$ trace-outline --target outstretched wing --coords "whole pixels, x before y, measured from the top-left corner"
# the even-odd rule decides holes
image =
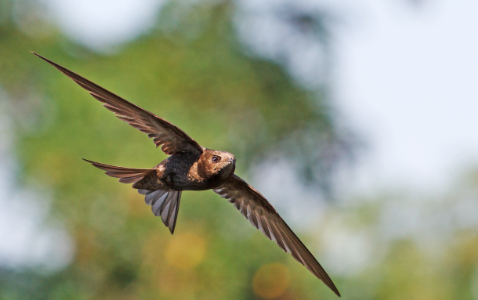
[[[261,230],[268,238],[275,242],[285,251],[289,253],[317,277],[323,281],[327,286],[339,296],[341,295],[332,281],[325,271],[310,252],[279,215],[269,202],[257,191],[243,180],[234,174],[228,181],[217,188],[213,190],[222,197],[228,199],[256,228]]]
[[[187,135],[184,131],[165,120],[157,116],[152,113],[141,108],[118,96],[75,73],[40,55],[36,53],[31,52],[47,62],[69,77],[86,90],[95,98],[103,103],[103,106],[112,111],[122,120],[128,123],[135,128],[147,134],[149,138],[153,138],[157,147],[161,146],[162,151],[169,155],[172,155],[179,152],[192,152],[200,155],[203,151],[202,147],[194,140]]]
[[[118,180],[123,183],[136,183],[146,178],[156,178],[156,169],[140,169],[128,168],[110,165],[105,164],[85,159],[82,159],[85,161],[100,169],[104,170],[106,175],[120,179]]]

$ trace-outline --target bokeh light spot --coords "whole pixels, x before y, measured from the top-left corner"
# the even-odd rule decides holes
[[[171,240],[167,246],[166,253],[166,259],[170,264],[180,268],[187,269],[192,268],[196,266],[203,261],[206,249],[206,241],[204,237],[192,232],[187,232],[182,234],[174,235]]]
[[[257,295],[263,298],[268,299],[273,299],[278,297],[282,295],[286,290],[289,284],[289,280],[290,280],[288,268],[282,264],[276,263],[265,265],[258,270],[254,277],[252,282],[254,291]]]

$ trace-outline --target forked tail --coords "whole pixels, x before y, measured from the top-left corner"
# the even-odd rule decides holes
[[[163,222],[169,229],[173,235],[176,224],[179,208],[182,191],[174,190],[154,190],[138,189],[138,193],[145,195],[145,200],[146,204],[150,205],[153,212],[155,216],[160,216]]]
[[[178,214],[181,195],[181,191],[177,190],[166,190],[156,187],[151,184],[153,182],[157,183],[156,176],[156,169],[137,169],[108,165],[84,159],[82,159],[98,168],[104,170],[106,175],[117,178],[123,183],[133,183],[133,188],[137,188],[139,193],[145,195],[145,200],[146,204],[150,205],[155,216],[160,216],[163,222],[169,229],[172,234],[174,231]]]

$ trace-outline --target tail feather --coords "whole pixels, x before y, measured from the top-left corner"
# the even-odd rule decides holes
[[[178,214],[181,195],[181,191],[173,190],[150,190],[140,189],[137,191],[141,194],[145,195],[145,200],[146,204],[150,205],[153,213],[156,216],[160,216],[163,222],[169,229],[173,235],[176,224]]]
[[[136,188],[140,194],[145,195],[145,200],[146,204],[150,205],[155,216],[161,217],[162,221],[169,229],[172,234],[174,233],[178,214],[181,195],[182,192],[177,190],[164,190],[156,186],[149,184],[154,180],[156,183],[156,169],[135,169],[109,165],[83,159],[99,169],[104,170],[106,175],[117,178],[123,183],[134,183],[132,188]],[[142,188],[147,185],[150,189]]]

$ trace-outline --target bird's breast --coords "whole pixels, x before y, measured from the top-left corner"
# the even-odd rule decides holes
[[[218,186],[217,180],[212,176],[208,176],[201,167],[200,161],[196,159],[189,159],[189,157],[182,155],[172,156],[164,162],[165,170],[160,180],[169,188],[179,190],[207,190]]]

